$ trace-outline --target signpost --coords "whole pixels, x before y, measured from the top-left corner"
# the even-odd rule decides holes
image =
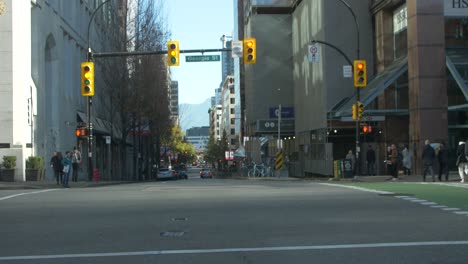
[[[186,62],[203,62],[216,61],[220,61],[220,55],[202,55],[200,56],[185,56]]]

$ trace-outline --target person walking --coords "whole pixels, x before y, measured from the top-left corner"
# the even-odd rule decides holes
[[[52,168],[54,172],[54,175],[56,179],[57,185],[58,185],[62,183],[62,172],[61,157],[61,153],[55,151],[53,156],[50,161],[50,165]]]
[[[460,182],[463,183],[465,182],[466,175],[468,174],[468,169],[467,156],[465,152],[466,144],[464,141],[460,141],[457,150],[457,158],[456,165],[458,168],[458,170],[460,178]]]
[[[392,144],[391,147],[390,161],[391,163],[391,172],[392,180],[398,180],[398,163],[399,165],[398,158],[398,152],[397,148],[395,144]]]
[[[369,145],[368,148],[366,155],[367,164],[367,168],[368,176],[375,176],[375,166],[376,156],[375,152],[372,147],[372,145]]]
[[[81,152],[76,148],[78,147],[74,147],[72,154],[72,170],[73,168],[72,180],[73,182],[77,182],[78,176],[78,172],[81,161]]]
[[[422,158],[424,166],[423,175],[423,181],[426,181],[426,173],[430,173],[432,177],[432,181],[435,182],[435,178],[433,168],[433,163],[435,156],[435,151],[430,144],[430,140],[425,140],[425,146],[424,146],[422,154]]]
[[[405,145],[403,150],[402,152],[403,160],[402,160],[404,172],[407,176],[410,176],[411,174],[411,154],[408,148],[408,145]]]
[[[448,181],[449,177],[448,168],[448,149],[446,146],[445,142],[441,142],[438,154],[439,169],[438,178],[439,181],[442,181],[442,175],[445,175],[445,181]]]
[[[62,160],[63,170],[63,187],[65,188],[69,188],[69,183],[68,185],[70,171],[71,169],[71,152],[69,151],[68,150]]]

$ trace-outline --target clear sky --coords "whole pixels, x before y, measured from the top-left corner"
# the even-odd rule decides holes
[[[231,36],[234,29],[233,12],[233,0],[169,0],[164,2],[168,11],[169,30],[173,33],[171,39],[180,41],[180,47],[182,50],[189,49],[213,49],[222,48],[222,43],[220,39],[222,35]],[[214,95],[215,89],[219,87],[221,80],[221,62],[185,62],[185,55],[201,55],[200,53],[194,54],[181,54],[179,67],[171,67],[172,79],[179,81],[179,103],[186,103],[197,104],[202,102]],[[220,53],[206,53],[203,55],[220,55]]]

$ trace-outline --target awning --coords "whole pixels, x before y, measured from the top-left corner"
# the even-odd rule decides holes
[[[393,62],[392,64],[385,68],[385,70],[379,74],[369,82],[367,87],[360,89],[360,101],[366,106],[371,103],[380,95],[402,75],[408,70],[408,60],[406,56]],[[335,113],[335,116],[339,117],[344,116],[350,116],[351,114],[352,106],[355,101],[352,97],[347,102],[342,104]]]
[[[109,121],[101,119],[95,116],[91,116],[91,120],[93,124],[93,131],[100,134],[110,135],[112,130],[113,137],[116,139],[121,139],[122,137],[122,133],[120,129],[116,126],[110,123]],[[77,113],[82,122],[88,122],[88,119],[86,114],[78,111]]]
[[[245,150],[243,146],[241,145],[236,151],[235,149],[234,156],[236,158],[242,158],[246,157],[245,152]]]

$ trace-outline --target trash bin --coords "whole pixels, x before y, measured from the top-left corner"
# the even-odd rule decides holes
[[[343,168],[343,172],[344,178],[353,178],[354,174],[353,176],[352,160],[350,159],[344,159],[343,161],[342,159]]]

